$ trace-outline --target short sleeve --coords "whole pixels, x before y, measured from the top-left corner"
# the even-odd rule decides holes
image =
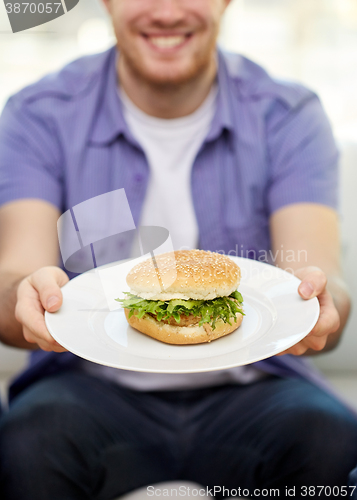
[[[282,108],[275,110],[275,116],[270,120],[267,133],[270,174],[268,193],[268,209],[270,214],[282,207],[289,204],[305,202],[323,204],[335,209],[338,209],[338,163],[339,155],[329,121],[316,94],[312,94],[295,108],[288,110]]]
[[[62,203],[62,189],[61,158],[59,146],[53,123],[36,102],[25,103],[18,95],[10,99],[6,105],[0,119],[0,205],[20,199],[29,198],[35,198],[47,201],[61,209]]]

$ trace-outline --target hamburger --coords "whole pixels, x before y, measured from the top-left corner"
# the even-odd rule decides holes
[[[141,332],[163,342],[171,344],[195,344],[209,342],[232,332],[240,326],[244,315],[242,307],[243,298],[237,290],[241,277],[240,268],[229,258],[221,254],[199,250],[182,250],[158,255],[135,266],[128,274],[126,280],[131,290],[124,299],[116,299],[124,308],[126,317],[130,325]]]

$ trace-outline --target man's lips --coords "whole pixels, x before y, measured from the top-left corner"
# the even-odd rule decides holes
[[[191,33],[187,34],[176,34],[168,35],[150,34],[152,35],[147,34],[143,34],[144,39],[152,46],[160,50],[172,50],[178,48],[182,46],[192,37]]]

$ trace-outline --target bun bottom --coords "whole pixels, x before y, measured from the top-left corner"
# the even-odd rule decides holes
[[[147,315],[140,319],[134,314],[129,320],[129,309],[125,309],[125,313],[128,323],[134,328],[143,333],[164,343],[179,345],[204,343],[212,341],[229,334],[236,330],[242,324],[243,314],[237,314],[237,321],[232,320],[232,324],[225,323],[221,320],[217,321],[215,331],[207,324],[201,327],[197,325],[189,327],[172,326],[165,323],[159,322],[152,317]]]

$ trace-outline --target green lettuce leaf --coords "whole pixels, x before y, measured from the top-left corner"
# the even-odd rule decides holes
[[[236,291],[235,291],[231,293],[230,296],[231,297],[235,298],[239,303],[243,303],[243,298],[240,292]]]
[[[141,318],[146,314],[150,314],[155,315],[158,321],[165,320],[172,318],[179,324],[181,315],[189,316],[191,314],[196,317],[200,317],[199,327],[206,323],[211,325],[214,331],[216,323],[219,319],[231,325],[231,320],[236,321],[236,313],[244,314],[241,305],[243,302],[243,297],[238,291],[234,291],[230,296],[218,297],[212,300],[187,300],[175,299],[168,301],[161,301],[147,300],[129,293],[124,294],[128,297],[124,299],[115,299],[125,308],[130,310],[129,314],[129,318],[134,314]]]

